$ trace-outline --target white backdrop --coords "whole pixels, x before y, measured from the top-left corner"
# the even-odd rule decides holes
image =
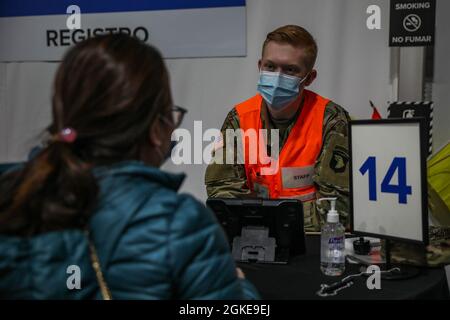
[[[388,44],[389,0],[247,0],[247,57],[233,58],[168,59],[167,64],[170,71],[174,99],[175,103],[188,108],[189,112],[183,126],[192,130],[194,120],[203,120],[203,130],[210,128],[220,128],[226,114],[234,104],[255,94],[257,77],[257,62],[261,53],[261,46],[267,33],[279,26],[287,24],[299,24],[309,30],[318,41],[319,53],[317,64],[319,76],[311,88],[321,94],[330,98],[347,109],[353,117],[358,119],[370,117],[369,98],[378,106],[385,117],[387,101],[392,101],[392,89],[390,75],[390,64],[391,54]],[[0,162],[22,160],[30,146],[35,143],[37,134],[48,124],[50,116],[50,98],[52,79],[58,64],[52,63],[10,63],[0,65]],[[188,176],[182,189],[191,193],[201,199],[205,199],[204,176],[206,165],[194,165],[178,166],[168,163],[163,168],[173,171],[185,171]],[[435,117],[445,117],[440,123],[436,118],[435,132],[443,136],[435,139],[442,141],[449,138],[448,129],[449,110],[445,103],[449,102],[449,71],[439,73],[439,87],[443,98],[436,100],[435,109],[446,108],[443,112],[436,110]],[[381,7],[382,30],[368,30],[366,26],[366,8],[373,3]],[[437,53],[436,65],[443,63],[448,71],[448,41],[446,41],[447,55]],[[449,1],[440,0],[438,4],[438,17],[443,4],[448,7]],[[445,36],[438,32],[437,49]],[[441,16],[441,23],[450,24]]]

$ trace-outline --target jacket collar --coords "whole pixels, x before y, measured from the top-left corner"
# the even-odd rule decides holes
[[[152,181],[157,182],[168,188],[175,190],[175,191],[179,189],[185,178],[185,174],[181,173],[170,173],[162,170],[158,168],[147,165],[140,161],[124,161],[113,165],[107,166],[103,166],[94,168],[93,172],[94,176],[100,179],[118,175],[138,175],[147,178]]]

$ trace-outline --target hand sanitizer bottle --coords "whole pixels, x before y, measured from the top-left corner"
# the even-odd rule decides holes
[[[345,269],[345,229],[339,221],[339,215],[335,208],[337,198],[322,198],[317,201],[329,200],[331,204],[331,208],[328,213],[326,222],[323,226],[321,232],[321,263],[320,267],[322,272],[326,275],[331,276],[337,276],[342,275]]]

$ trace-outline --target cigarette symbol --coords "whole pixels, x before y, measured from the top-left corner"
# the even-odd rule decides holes
[[[410,14],[406,16],[403,21],[403,25],[406,31],[412,32],[416,31],[420,28],[421,24],[421,19],[418,15],[414,14]]]

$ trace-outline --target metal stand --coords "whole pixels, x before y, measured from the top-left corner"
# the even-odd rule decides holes
[[[385,239],[385,256],[386,262],[382,270],[390,270],[395,268],[396,270],[386,273],[381,273],[381,279],[386,280],[398,280],[409,279],[418,276],[421,271],[417,268],[412,266],[400,265],[392,265],[391,260],[391,243],[389,239]]]
[[[242,228],[241,236],[233,238],[232,252],[233,258],[238,261],[245,262],[252,262],[275,263],[275,254],[276,242],[275,238],[269,237],[269,229],[264,227],[249,226]]]

